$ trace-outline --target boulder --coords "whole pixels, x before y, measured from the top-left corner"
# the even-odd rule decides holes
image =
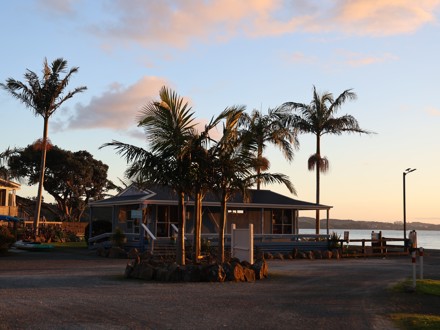
[[[323,259],[331,259],[332,257],[332,252],[328,250],[324,250],[326,251],[323,251],[322,256]]]
[[[198,265],[194,265],[190,264],[183,267],[182,270],[183,273],[182,276],[183,281],[188,282],[200,282],[202,278],[201,275],[201,267]]]
[[[108,252],[108,255],[106,255],[110,258],[127,258],[127,252],[123,249],[119,247],[111,247]]]
[[[318,250],[314,250],[316,251],[313,251],[314,257],[317,259],[322,259],[322,251]]]
[[[258,259],[252,266],[252,268],[255,274],[256,279],[258,280],[269,277],[268,276],[268,266],[265,260],[263,259]]]
[[[225,272],[225,276],[226,276],[225,280],[228,281],[236,281],[234,282],[244,281],[244,276],[243,267],[240,262],[235,261],[230,263],[225,263],[222,265]]]
[[[207,267],[206,272],[206,280],[209,282],[224,282],[226,275],[223,268],[220,264],[212,264]]]
[[[333,259],[340,259],[340,256],[339,249],[333,249],[332,251],[332,255]]]
[[[256,278],[256,276],[254,270],[249,268],[243,268],[244,276],[246,282],[255,282]]]

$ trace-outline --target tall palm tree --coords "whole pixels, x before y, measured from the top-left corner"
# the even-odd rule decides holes
[[[340,117],[336,117],[338,111],[347,100],[355,100],[358,96],[350,89],[344,90],[335,100],[333,94],[328,92],[318,93],[313,85],[313,98],[310,104],[291,102],[284,103],[282,107],[299,112],[293,114],[291,123],[294,129],[296,129],[301,133],[310,133],[315,135],[316,139],[316,152],[309,157],[308,162],[308,169],[311,171],[316,170],[316,203],[320,204],[320,172],[324,173],[328,171],[329,167],[329,160],[321,155],[321,137],[326,134],[331,134],[340,135],[344,133],[372,134],[368,131],[360,128],[357,120],[352,116],[347,114]],[[316,212],[316,234],[319,234],[320,220],[319,209]]]
[[[216,118],[213,117],[209,123],[205,125],[204,130],[200,133],[195,134],[191,142],[191,166],[190,170],[193,183],[193,188],[192,192],[194,199],[194,214],[193,257],[194,262],[198,262],[199,257],[201,253],[201,240],[202,218],[202,206],[203,200],[207,192],[212,189],[212,177],[213,159],[209,152],[209,147],[214,141],[210,136],[210,131],[214,128],[224,119],[228,111],[224,111]]]
[[[179,227],[177,251],[177,264],[185,265],[185,246],[184,242],[185,228],[185,195],[191,191],[191,174],[189,170],[191,165],[190,141],[192,141],[194,134],[194,114],[188,104],[182,98],[166,87],[162,87],[159,93],[160,101],[149,102],[141,111],[139,118],[138,126],[143,127],[150,146],[150,151],[141,148],[116,141],[104,144],[100,147],[112,146],[124,157],[130,165],[126,172],[127,177],[143,182],[167,185],[174,189],[178,196],[178,219]]]
[[[257,110],[252,111],[251,116],[245,113],[241,116],[240,125],[244,131],[244,138],[250,143],[255,145],[256,151],[255,168],[257,175],[257,190],[259,190],[261,185],[261,173],[268,170],[270,166],[269,160],[265,157],[263,157],[263,153],[268,143],[275,145],[281,150],[285,158],[290,162],[293,158],[293,149],[298,149],[298,142],[296,132],[290,128],[288,124],[289,112],[280,107],[275,109],[269,109],[267,115]]]
[[[66,93],[64,93],[71,77],[75,73],[80,69],[76,66],[67,71],[67,61],[62,58],[58,58],[49,65],[46,58],[43,64],[43,74],[41,78],[34,72],[29,70],[24,74],[25,82],[18,81],[12,78],[8,78],[5,84],[0,83],[1,87],[24,104],[28,108],[32,109],[35,115],[42,116],[44,121],[41,154],[40,174],[36,207],[34,217],[33,227],[35,234],[38,234],[39,221],[41,209],[42,195],[43,184],[44,180],[48,133],[48,123],[51,116],[64,102],[72,97],[77,93],[82,92],[88,88],[84,86],[78,87]],[[67,72],[64,77],[60,77],[61,74]]]
[[[244,107],[232,107],[227,109],[222,137],[213,148],[209,151],[213,160],[213,186],[217,191],[220,196],[221,212],[218,245],[219,260],[223,263],[225,258],[224,247],[224,242],[225,228],[227,221],[227,202],[234,193],[241,192],[244,198],[247,194],[247,190],[258,181],[265,183],[284,183],[291,192],[294,192],[294,187],[285,175],[279,174],[262,173],[258,174],[254,174],[254,159],[252,145],[243,140],[243,136],[239,131],[239,123],[244,111]]]

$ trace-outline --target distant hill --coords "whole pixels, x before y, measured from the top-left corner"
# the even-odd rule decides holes
[[[397,223],[370,221],[349,220],[329,219],[329,229],[360,229],[383,230],[403,230],[403,223],[401,222]],[[436,230],[440,231],[440,225],[417,222],[407,222],[407,230]],[[306,229],[315,229],[315,219],[310,217],[299,217],[299,227]],[[320,224],[321,228],[326,228],[326,220],[321,219]]]

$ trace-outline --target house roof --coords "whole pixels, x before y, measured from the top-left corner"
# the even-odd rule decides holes
[[[3,187],[15,189],[20,189],[21,185],[18,183],[11,181],[0,178],[0,187]]]
[[[313,203],[299,200],[288,197],[269,190],[259,190],[249,189],[247,199],[244,202],[242,194],[238,193],[232,196],[228,202],[228,208],[285,208],[301,210],[327,210],[333,207],[331,206]],[[103,200],[95,201],[90,203],[90,207],[103,207],[117,205],[142,204],[177,205],[177,194],[171,188],[164,186],[157,186],[141,190],[132,185],[115,196]],[[219,198],[214,193],[208,193],[203,200],[203,206],[220,206]],[[188,197],[186,201],[187,205],[194,205],[194,200]]]

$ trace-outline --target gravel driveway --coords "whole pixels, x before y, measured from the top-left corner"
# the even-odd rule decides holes
[[[414,293],[393,293],[387,290],[390,286],[412,276],[411,257],[368,258],[332,260],[300,260],[268,261],[270,278],[252,283],[164,283],[125,279],[123,275],[127,260],[98,257],[87,251],[57,249],[52,252],[11,252],[0,257],[0,329],[218,329],[222,328],[243,329],[394,329],[388,315],[393,312],[406,311],[439,314],[439,299],[425,305],[423,299]],[[440,279],[440,251],[425,251],[424,272],[425,278]]]

